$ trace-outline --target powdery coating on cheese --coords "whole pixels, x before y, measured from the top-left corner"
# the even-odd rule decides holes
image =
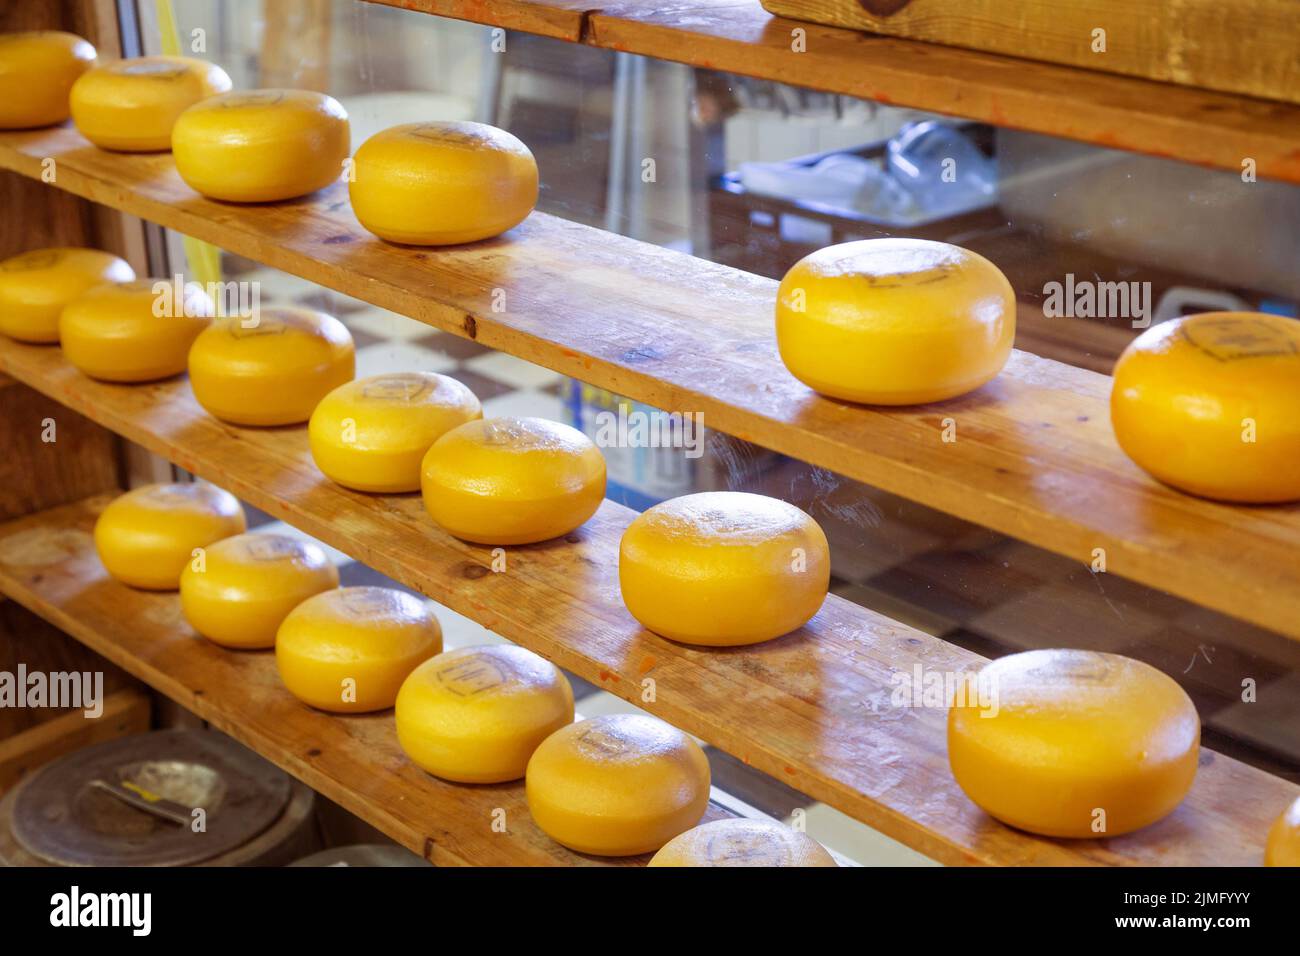
[[[986,730],[996,735],[998,727],[1031,762],[1093,761],[1100,767],[1117,758],[1146,762],[1173,760],[1197,745],[1200,724],[1195,710],[1178,683],[1149,665],[1125,656],[1076,650],[1039,650],[1006,656],[983,667],[978,677],[981,688],[987,682],[997,696],[998,717],[984,720]],[[1068,728],[1078,736],[1024,734],[1025,727],[1046,727]]]
[[[526,145],[511,133],[489,125],[466,121],[436,121],[400,125],[385,130],[372,138],[378,140],[403,138],[416,140],[437,146],[474,152],[490,150],[531,158],[532,154]]]
[[[837,867],[833,857],[816,841],[807,835],[775,821],[736,818],[710,822],[691,829],[670,840],[650,862],[649,866],[702,867]]]
[[[252,533],[235,536],[221,541],[209,548],[207,556],[210,568],[213,560],[226,561],[255,568],[270,564],[285,565],[306,570],[315,570],[329,565],[329,558],[321,547],[313,543],[285,535],[265,533]]]
[[[563,423],[533,417],[501,417],[468,422],[446,433],[434,446],[426,463],[426,476],[470,494],[516,498],[537,498],[581,491],[595,478],[590,455],[599,453],[592,441],[581,432]]]
[[[414,672],[412,678],[454,698],[482,700],[491,697],[506,697],[556,687],[564,678],[555,666],[538,655],[524,648],[506,645],[486,645],[448,651],[427,662]]]
[[[383,587],[364,586],[341,588],[316,596],[300,605],[294,615],[305,622],[314,619],[336,621],[354,628],[379,630],[407,625],[424,625],[437,620],[425,602],[406,592]]]
[[[646,530],[683,545],[692,544],[732,546],[747,546],[801,530],[812,519],[798,508],[782,500],[756,494],[737,492],[704,492],[671,499],[647,510],[638,520]]]
[[[444,375],[428,372],[403,372],[377,375],[351,383],[336,392],[337,397],[365,405],[373,405],[385,407],[438,406],[463,406],[478,402],[470,389],[455,379]]]
[[[957,269],[973,260],[974,254],[958,246],[932,241],[901,238],[855,241],[826,247],[809,254],[800,262],[813,274],[823,278],[850,277],[860,278],[872,287],[881,289],[927,284],[949,278],[955,274]]]
[[[987,348],[995,348],[1002,337],[1007,310],[1004,283],[989,282],[988,270],[1001,277],[986,259],[961,247],[929,240],[905,239],[872,239],[826,247],[807,256],[793,267],[779,286],[778,301],[781,307],[850,329],[871,329],[896,335],[925,334],[950,324],[958,313],[984,329]],[[801,304],[795,300],[797,290],[805,298]]]
[[[242,508],[238,500],[228,492],[213,485],[199,482],[185,482],[147,485],[128,492],[120,496],[112,503],[136,508],[145,511],[164,513],[180,511],[199,512],[221,516],[231,516],[242,513]]]
[[[196,129],[205,129],[219,134],[217,140],[222,145],[240,145],[278,139],[287,132],[307,130],[326,122],[348,120],[347,112],[337,100],[325,94],[313,91],[285,89],[265,89],[224,93],[202,101],[186,111],[187,122],[193,123]]]

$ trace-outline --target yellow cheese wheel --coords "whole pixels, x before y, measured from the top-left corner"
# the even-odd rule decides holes
[[[105,381],[129,383],[150,381],[173,376],[185,371],[190,346],[211,321],[213,303],[197,285],[187,286],[178,305],[163,290],[173,285],[165,280],[143,279],[130,282],[97,286],[65,306],[59,317],[59,338],[65,358],[85,374]]]
[[[795,263],[780,283],[776,308],[776,333],[781,359],[796,378],[823,395],[853,402],[884,405],[904,405],[937,401],[972,391],[995,377],[1010,357],[1015,331],[1016,300],[1011,285],[995,265],[977,254],[950,244],[920,239],[890,238],[857,241],[824,248]]]
[[[775,821],[734,818],[705,823],[675,837],[660,849],[647,865],[653,867],[834,867],[838,865],[828,851],[809,836]]]
[[[272,89],[221,94],[202,101],[183,112],[173,127],[172,148],[178,173],[187,184],[209,198],[237,202],[262,202],[283,200],[313,193],[340,178],[350,147],[350,130],[346,110],[332,97],[313,91]]]
[[[1226,501],[1260,503],[1300,500],[1300,321],[1268,314],[1219,312],[1190,316],[1158,324],[1145,331],[1125,349],[1115,368],[1111,402],[1112,423],[1119,445],[1136,463],[1160,481],[1193,494]]]
[[[94,65],[97,51],[89,42],[73,34],[55,30],[0,34],[0,129],[33,128],[61,123],[69,117],[69,93],[75,81]]]
[[[396,700],[395,718],[399,743],[411,760],[426,771],[444,779],[473,784],[497,783],[524,778],[529,759],[544,739],[574,720],[573,690],[562,672],[548,661],[523,648],[507,645],[487,645],[448,651],[424,662],[404,681]]]
[[[180,598],[183,615],[198,633],[222,646],[243,649],[274,647],[278,626],[299,603],[314,595],[338,586],[338,571],[319,545],[282,534],[252,533],[228,537],[206,548],[201,560],[190,560],[180,578]]]
[[[304,308],[281,307],[262,309],[255,320],[232,316],[217,320],[199,335],[190,349],[188,363],[191,386],[198,402],[215,417],[238,425],[273,426],[306,422],[323,396],[352,379],[356,368],[353,340],[345,325],[327,314]]]
[[[1037,650],[1007,656],[987,664],[979,673],[978,684],[959,696],[948,713],[948,748],[951,767],[958,784],[979,807],[1008,825],[1048,836],[1078,838],[1119,836],[1150,824],[1172,812],[1190,788],[1198,765],[1200,722],[1190,698],[1174,680],[1147,664],[1118,655],[1074,650]]]
[[[774,498],[741,492],[706,492],[672,499],[647,510],[631,522],[620,543],[619,574],[623,599],[630,613],[648,629],[673,640],[700,645],[731,646],[762,642],[796,630],[816,614],[826,597],[830,575],[830,558],[827,540],[820,526],[799,508]]]
[[[531,815],[540,828],[559,843],[579,852],[602,856],[626,856],[654,851],[699,822],[709,801],[710,771],[706,755],[690,737],[663,721],[644,715],[615,714],[579,721],[556,732],[541,743],[527,764],[526,795]]]
[[[537,202],[539,173],[533,155],[521,141],[506,131],[474,122],[428,122],[392,127],[371,137],[356,151],[354,173],[348,187],[354,212],[365,229],[391,242],[419,245],[444,245],[470,242],[495,236],[522,222]]]
[[[71,88],[70,104],[73,121],[82,135],[103,149],[136,152],[165,151],[170,150],[172,128],[181,112],[205,98],[230,91],[232,85],[229,76],[218,66],[198,59],[175,56],[149,56],[121,60],[97,67],[82,75]]]
[[[100,283],[129,282],[135,278],[135,273],[125,261],[109,253],[92,249],[59,247],[28,251],[0,262],[0,332],[20,341],[35,343],[56,343],[59,339],[59,315],[67,304]]]
[[[326,591],[304,601],[287,615],[279,627],[275,643],[278,671],[287,689],[302,701],[321,710],[344,713],[368,712],[392,707],[403,682],[415,667],[442,650],[442,633],[438,621],[425,602],[403,591],[377,587],[350,587]]]
[[[326,396],[312,412],[309,425],[310,446],[315,463],[326,476],[345,487],[376,493],[401,493],[421,490],[421,460],[435,441],[452,428],[482,417],[480,402],[466,386],[447,376],[426,372],[404,372],[374,376],[340,386]]]
[[[152,590],[175,590],[186,567],[197,557],[195,549],[206,549],[219,540],[243,533],[246,526],[245,516],[238,500],[227,492],[206,483],[170,483],[143,486],[119,496],[106,507],[97,520],[94,530],[94,541],[100,560],[112,577],[129,586]]]
[[[604,458],[590,439],[572,427],[545,419],[508,417],[471,421],[446,433],[429,449],[422,464],[422,488],[425,507],[434,521],[454,536],[479,544],[514,545],[542,541],[569,533],[593,515],[603,500],[606,474]]]
[[[1264,865],[1272,867],[1300,867],[1300,798],[1297,798],[1276,820],[1268,835]]]

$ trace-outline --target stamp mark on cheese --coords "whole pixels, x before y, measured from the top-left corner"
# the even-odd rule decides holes
[[[506,662],[496,655],[476,651],[447,664],[436,671],[436,676],[440,684],[456,695],[466,697],[474,696],[503,686],[513,681],[515,676]]]
[[[1184,339],[1199,350],[1220,362],[1227,362],[1254,358],[1296,356],[1300,354],[1296,339],[1287,335],[1282,329],[1267,320],[1243,317],[1217,318],[1185,323],[1180,330]]]

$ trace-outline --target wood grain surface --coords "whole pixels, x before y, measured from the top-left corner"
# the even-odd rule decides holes
[[[1191,497],[1154,482],[1121,452],[1110,429],[1107,376],[1017,351],[998,379],[970,395],[938,404],[892,409],[853,406],[821,398],[789,375],[777,355],[773,330],[774,281],[538,213],[499,239],[441,250],[397,247],[374,238],[355,221],[342,183],[292,203],[244,206],[205,201],[179,180],[169,155],[112,154],[97,150],[70,128],[0,135],[0,165],[36,177],[46,156],[56,159],[57,187],[135,214],[261,262],[659,408],[703,413],[706,425],[1089,564],[1098,548],[1105,550],[1107,570],[1300,639],[1300,506],[1234,507]],[[947,419],[956,424],[956,442],[942,440]]]
[[[1244,158],[1254,159],[1260,176],[1300,183],[1300,106],[971,50],[771,16],[757,0],[684,0],[669,4],[640,0],[580,4],[572,0],[370,0],[381,4],[554,37],[597,47],[909,107],[954,115],[1013,128],[1240,172]]]
[[[323,478],[310,459],[305,428],[247,429],[221,424],[196,406],[185,379],[124,387],[91,381],[63,361],[58,349],[0,341],[0,368],[252,504],[609,691],[637,704],[745,762],[940,861],[961,864],[1257,864],[1269,823],[1300,788],[1207,749],[1192,794],[1174,815],[1142,832],[1113,840],[1064,842],[1041,839],[1009,829],[981,813],[957,787],[947,766],[945,710],[895,706],[891,699],[898,671],[966,672],[983,665],[978,656],[833,596],[805,629],[749,649],[698,649],[672,643],[641,629],[623,607],[617,580],[617,545],[634,512],[608,501],[588,523],[564,539],[507,550],[505,572],[493,573],[491,549],[456,541],[431,524],[417,495],[371,496],[347,491]],[[19,545],[5,543],[27,529],[90,524],[90,510],[83,507],[0,529],[0,588],[65,628],[74,627],[81,599],[110,592],[97,613],[114,616],[111,643],[93,637],[111,622],[71,631],[94,647],[172,695],[190,693],[171,680],[179,651],[141,648],[142,661],[113,651],[139,615],[120,611],[129,593],[97,577],[94,559],[83,557],[61,591],[52,591],[55,572],[3,562],[7,553],[44,552],[69,536],[40,531]],[[336,733],[308,711],[309,726],[291,719],[295,712],[272,693],[273,670],[191,639],[185,654],[195,656],[192,684],[206,693],[188,702],[201,709],[212,697],[210,667],[244,667],[268,705],[247,716],[249,695],[224,718],[229,730],[317,787],[319,766],[302,754],[309,749],[333,752],[313,735]],[[346,722],[348,735],[365,735],[366,747],[380,747],[379,733],[363,720]],[[387,806],[371,822],[390,833],[400,829]],[[321,790],[356,811],[363,799]],[[382,763],[374,787],[401,769]],[[653,701],[645,698],[646,680],[653,681]],[[298,733],[294,744],[272,735]],[[366,783],[361,796],[380,795]]]
[[[1179,0],[1091,0],[1062,3],[1057,0],[761,0],[767,10],[781,16],[913,40],[945,44],[1006,55],[1258,97],[1300,102],[1300,4],[1295,0]],[[1105,48],[1095,48],[1094,30],[1104,30]]]

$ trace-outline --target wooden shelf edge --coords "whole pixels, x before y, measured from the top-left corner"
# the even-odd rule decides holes
[[[179,180],[169,155],[105,154],[66,127],[30,133],[0,134],[0,166],[38,179],[48,158],[55,161],[56,187],[147,219],[349,295],[659,408],[702,413],[706,425],[1088,564],[1101,548],[1109,571],[1300,640],[1300,505],[1246,509],[1196,499],[1160,485],[1140,471],[1119,449],[1109,426],[1108,377],[1017,351],[998,378],[973,394],[939,404],[892,409],[849,406],[818,397],[784,370],[771,331],[776,282],[538,213],[499,240],[435,250],[389,246],[366,233],[354,219],[342,184],[285,205],[236,206],[201,199]],[[957,442],[943,440],[949,419],[957,425]]]
[[[614,0],[598,5],[566,0],[368,0],[373,3],[536,34],[596,47],[966,118],[1007,127],[1241,173],[1244,159],[1254,159],[1260,177],[1300,183],[1300,106],[893,37],[772,16],[755,0],[692,0],[667,6],[638,0]],[[803,30],[803,52],[794,50],[794,30]]]
[[[350,812],[437,865],[641,865],[647,857],[605,860],[569,852],[538,831],[528,814],[522,783],[468,788],[438,780],[410,765],[397,744],[391,710],[371,715],[349,716],[325,714],[301,704],[280,686],[273,652],[227,652],[195,635],[182,618],[177,594],[136,591],[109,580],[95,556],[89,535],[98,511],[112,498],[102,496],[0,525],[0,591]],[[493,832],[493,813],[504,810],[508,833]],[[34,546],[42,563],[25,563],[21,556]],[[707,817],[714,819],[731,814],[712,804]]]
[[[768,644],[719,651],[679,646],[640,629],[622,606],[617,583],[617,542],[633,513],[608,501],[591,521],[565,540],[508,550],[506,573],[492,574],[492,550],[459,543],[431,525],[417,496],[370,496],[351,493],[323,479],[310,460],[304,428],[241,429],[221,424],[197,408],[184,379],[144,386],[116,386],[90,381],[65,364],[56,349],[0,343],[0,367],[89,417],[381,572],[762,770],[941,862],[1039,865],[1256,863],[1270,819],[1300,788],[1208,750],[1198,783],[1182,808],[1167,820],[1138,834],[1102,842],[1044,840],[1011,830],[984,816],[960,791],[947,768],[945,714],[941,709],[896,707],[891,701],[896,673],[921,668],[961,674],[981,666],[983,658],[832,596],[807,628]],[[646,677],[656,681],[653,701],[641,697]],[[0,580],[27,578],[0,563]],[[1242,792],[1257,794],[1257,804],[1239,806]]]

